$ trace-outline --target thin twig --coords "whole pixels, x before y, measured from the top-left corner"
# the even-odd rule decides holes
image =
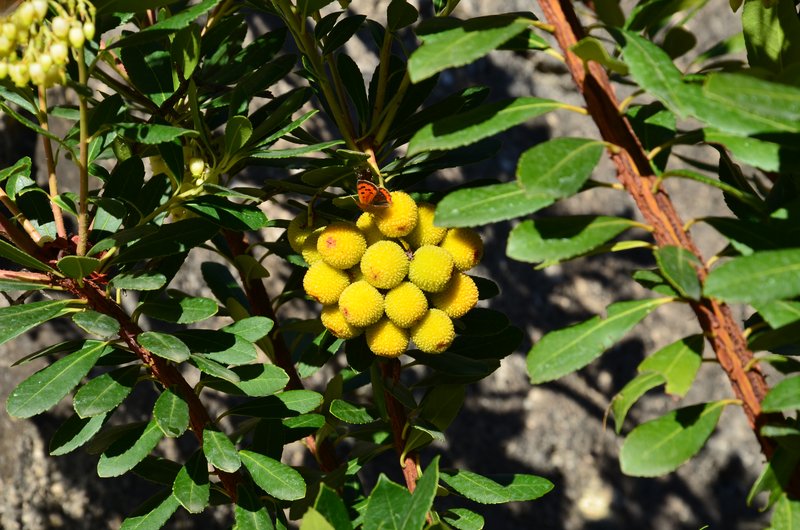
[[[50,203],[54,218],[56,228],[56,232],[59,237],[66,239],[66,230],[61,209],[52,199],[58,195],[58,184],[56,172],[56,165],[51,143],[49,138],[45,135],[41,135],[48,173],[48,188],[51,199]],[[38,118],[40,125],[45,131],[49,131],[49,122],[47,112],[47,106],[46,91],[45,87],[40,85],[39,88],[39,107]]]

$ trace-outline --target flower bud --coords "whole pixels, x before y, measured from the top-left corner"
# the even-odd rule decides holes
[[[28,66],[28,71],[31,81],[36,85],[40,85],[44,84],[46,76],[46,70],[37,62],[33,62]]]
[[[33,22],[36,15],[36,12],[31,2],[25,2],[20,4],[15,13],[15,22],[18,28],[29,28]]]
[[[37,20],[41,22],[45,17],[48,11],[49,6],[47,0],[32,0],[32,4],[34,9]]]
[[[11,41],[16,37],[17,29],[15,25],[10,22],[5,22],[2,26],[2,35]]]
[[[51,24],[51,29],[53,33],[56,37],[60,39],[64,39],[68,36],[70,29],[70,25],[67,19],[61,16],[57,16],[52,19]]]
[[[23,63],[12,63],[9,68],[9,76],[15,84],[19,87],[23,87],[28,84],[29,79],[28,66]]]
[[[4,34],[0,35],[0,56],[7,56],[11,52],[13,45],[13,41]]]
[[[83,24],[83,33],[86,39],[90,41],[94,38],[96,29],[94,22],[88,21]]]
[[[8,73],[8,63],[4,61],[0,61],[0,80],[4,79],[7,77]]]
[[[53,60],[50,54],[46,53],[41,53],[38,57],[37,61],[41,66],[45,72],[50,69],[53,64]]]
[[[68,60],[68,49],[66,45],[62,42],[56,42],[51,45],[49,51],[50,51],[50,55],[55,63],[55,64],[62,65],[66,64]]]
[[[201,177],[205,170],[206,166],[205,162],[202,158],[196,157],[192,157],[189,161],[188,167],[190,172],[192,176],[197,177]]]
[[[68,32],[68,39],[70,44],[73,48],[78,49],[82,48],[85,42],[85,37],[82,26],[78,25],[70,28]]]

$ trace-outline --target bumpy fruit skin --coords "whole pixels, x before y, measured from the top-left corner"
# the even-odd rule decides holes
[[[451,319],[443,311],[434,308],[429,310],[416,325],[411,328],[411,338],[417,347],[422,351],[428,353],[442,353],[451,345],[455,337],[454,327]]]
[[[320,316],[322,323],[332,334],[338,338],[348,340],[360,335],[363,331],[363,329],[353,326],[346,321],[342,312],[336,304],[323,306]]]
[[[306,293],[317,301],[325,305],[333,304],[337,301],[342,293],[350,284],[349,278],[346,273],[338,269],[332,267],[321,261],[318,261],[309,268],[304,277],[303,284]]]
[[[388,318],[396,325],[402,328],[408,328],[418,321],[425,314],[428,309],[428,302],[423,292],[415,285],[409,282],[403,282],[388,292],[385,297],[385,312]]]
[[[444,291],[437,293],[431,295],[431,301],[434,307],[442,310],[451,318],[459,318],[463,316],[476,305],[479,297],[478,289],[474,281],[470,277],[463,273],[457,271],[453,276]]]
[[[465,271],[471,269],[479,263],[483,255],[483,243],[478,233],[471,229],[467,228],[454,228],[447,231],[440,245],[452,255],[456,268],[461,271]]]
[[[365,239],[361,232],[353,223],[336,222],[329,225],[322,231],[317,240],[317,250],[325,262],[338,269],[347,269],[359,263],[367,247]]]
[[[361,270],[366,281],[379,289],[390,289],[398,285],[405,277],[409,270],[409,258],[401,246],[394,242],[384,240],[376,243],[367,248],[361,261]]]
[[[384,312],[384,299],[380,292],[371,285],[365,281],[358,281],[351,284],[345,289],[341,293],[338,306],[347,322],[354,326],[361,327],[367,327],[381,319]]]
[[[395,325],[387,317],[366,329],[366,336],[367,344],[370,350],[377,355],[385,357],[397,357],[407,350],[409,337],[408,331]]]
[[[426,245],[416,250],[410,264],[408,275],[409,279],[421,289],[426,292],[435,293],[444,290],[451,277],[453,271],[454,265],[453,259],[449,252],[440,247],[431,245]]]
[[[369,246],[383,239],[384,235],[381,233],[376,224],[372,213],[368,212],[365,212],[360,215],[356,221],[356,225],[363,234],[366,240],[368,246]]]
[[[305,261],[310,265],[312,265],[322,260],[322,256],[317,249],[317,242],[320,235],[325,227],[316,228],[316,229],[309,234],[304,241],[300,252]]]
[[[418,210],[416,202],[405,192],[397,191],[391,193],[392,201],[391,205],[386,208],[376,209],[373,213],[373,217],[378,228],[383,235],[390,238],[397,238],[405,236],[411,232],[416,225],[418,216]]]
[[[438,245],[444,238],[447,228],[434,226],[434,218],[435,206],[428,203],[422,203],[418,205],[418,220],[415,227],[405,238],[406,242],[414,248],[418,248],[425,245]]]

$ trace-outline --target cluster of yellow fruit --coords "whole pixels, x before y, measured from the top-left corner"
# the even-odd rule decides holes
[[[397,357],[407,350],[410,340],[421,352],[441,353],[451,345],[456,335],[452,319],[464,316],[478,302],[478,289],[473,279],[463,273],[478,264],[483,254],[483,245],[479,235],[469,228],[446,228],[433,226],[434,205],[425,203],[417,204],[406,192],[394,191],[390,206],[364,212],[355,223],[337,222],[326,224],[313,220],[310,224],[306,213],[302,213],[289,224],[287,235],[290,244],[310,265],[303,282],[305,293],[322,304],[321,319],[324,326],[340,339],[351,339],[365,332],[368,348],[378,356]]]
[[[94,18],[95,8],[89,1],[81,0],[67,2],[56,0],[26,0],[7,16],[0,16],[0,81],[8,76],[15,85],[25,87],[29,82],[46,88],[66,82],[66,64],[68,63],[70,47],[77,51],[82,50],[85,42],[94,38],[95,31]],[[51,9],[55,16],[48,18]]]

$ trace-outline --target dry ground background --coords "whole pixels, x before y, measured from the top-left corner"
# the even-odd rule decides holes
[[[740,411],[730,406],[704,452],[677,472],[661,479],[639,479],[622,476],[616,457],[622,440],[602,424],[604,412],[613,395],[633,376],[638,361],[654,350],[698,329],[691,314],[674,307],[662,308],[622,342],[582,372],[547,385],[532,387],[525,373],[525,353],[543,333],[601,312],[612,302],[646,295],[630,279],[631,271],[653,265],[645,252],[631,252],[582,260],[541,271],[503,258],[509,225],[497,225],[482,230],[487,245],[486,258],[477,273],[494,278],[503,291],[490,305],[507,313],[526,333],[526,340],[492,377],[470,388],[464,410],[449,431],[447,446],[436,448],[443,456],[443,464],[483,472],[527,472],[544,476],[555,482],[556,489],[538,502],[476,508],[485,515],[487,529],[595,530],[608,529],[674,530],[687,529],[747,530],[767,527],[765,515],[745,506],[744,497],[762,465],[758,447]],[[16,530],[117,528],[122,517],[153,492],[151,485],[134,477],[101,481],[94,474],[95,458],[80,452],[61,457],[45,456],[49,438],[68,413],[69,402],[31,421],[13,420],[0,411],[0,530]],[[497,53],[468,67],[441,75],[440,94],[468,85],[489,85],[492,89],[491,99],[532,95],[581,104],[563,67],[545,56]],[[522,151],[552,136],[595,136],[595,128],[587,118],[561,111],[507,133],[497,159],[432,177],[433,188],[450,182],[482,177],[513,178],[515,162]],[[0,348],[0,398],[2,402],[17,383],[42,364],[10,368],[12,362],[28,352],[74,333],[66,324],[53,323]],[[553,207],[542,214],[602,213],[637,216],[624,194],[599,189]],[[724,213],[720,194],[691,182],[667,183],[685,220],[705,212],[715,204]],[[720,36],[739,30],[740,21],[722,1],[702,12],[694,25],[703,49]],[[701,368],[698,382],[683,404],[731,396],[729,385],[718,366],[708,363]],[[0,168],[39,148],[32,136],[5,122],[0,130]],[[533,2],[483,2],[464,0],[455,14],[465,17],[501,11],[538,10]],[[669,397],[653,394],[632,409],[626,430],[677,405]],[[215,529],[231,527],[225,513],[190,519],[177,515],[167,527]],[[711,231],[697,227],[693,233],[707,256],[719,250],[721,244]],[[364,71],[371,71],[375,62],[367,47],[356,42],[352,49]],[[382,20],[386,2],[355,1],[356,11],[372,10],[374,18]],[[199,280],[189,275],[179,287],[190,292],[202,292]],[[614,179],[608,164],[601,164],[594,177],[604,180]],[[286,453],[293,464],[302,462],[303,452],[296,448]],[[269,289],[275,293],[283,276],[279,271]],[[163,446],[165,454],[180,454],[181,447]],[[128,409],[121,412],[134,419],[142,412]],[[255,29],[271,22],[254,18]],[[390,460],[380,468],[396,473]],[[421,10],[430,13],[430,2],[423,2]],[[256,181],[266,175],[254,172],[249,176]],[[148,401],[147,390],[139,390],[144,401]]]

